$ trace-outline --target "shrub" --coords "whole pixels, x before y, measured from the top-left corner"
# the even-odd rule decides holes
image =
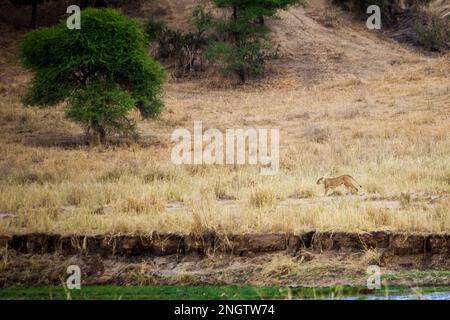
[[[352,11],[357,12],[366,13],[367,8],[371,5],[375,5],[379,6],[383,13],[388,13],[397,1],[395,0],[335,0],[333,1],[341,5],[345,8]]]
[[[159,21],[149,20],[145,26],[145,32],[147,36],[147,37],[150,42],[157,41],[159,37],[167,27],[164,23]]]
[[[272,191],[268,189],[257,189],[252,192],[252,193],[250,197],[250,205],[257,208],[270,207],[275,207],[276,205],[276,198]]]
[[[277,57],[277,52],[271,48],[270,44],[263,39],[254,39],[245,41],[238,46],[228,43],[216,41],[212,41],[206,49],[205,52],[205,57],[210,60],[215,60],[218,65],[221,72],[225,75],[231,74],[233,73],[238,75],[241,82],[243,83],[251,76],[258,76],[263,75],[265,68],[265,62],[270,59]]]
[[[195,71],[197,63],[201,64],[201,60],[202,56],[201,54],[203,45],[206,43],[201,33],[195,32],[189,32],[184,34],[178,31],[172,31],[170,37],[166,40],[169,45],[172,45],[174,54],[172,55],[175,59],[177,72],[182,74]]]
[[[181,31],[171,29],[161,22],[151,20],[147,23],[145,28],[147,37],[150,41],[154,41],[158,43],[157,56],[160,58],[171,58],[175,60],[176,68],[176,75],[181,75],[195,71],[197,65],[202,65],[202,50],[206,43],[206,38],[204,35],[205,28],[203,23],[204,17],[202,16],[203,12],[195,8],[193,12],[193,20],[195,27],[194,31],[181,32]]]
[[[428,14],[426,15],[422,15],[416,19],[414,26],[414,30],[417,37],[417,42],[428,50],[435,51],[443,51],[450,48],[450,36],[449,19],[441,18],[434,14]]]
[[[366,14],[367,8],[372,5],[376,5],[380,7],[381,13],[387,23],[392,22],[392,18],[406,9],[419,7],[420,6],[426,5],[432,1],[430,0],[334,0],[334,2],[340,5],[344,8],[350,11],[354,12],[358,14]]]
[[[113,9],[90,9],[81,11],[81,30],[69,30],[63,21],[54,27],[38,29],[27,34],[22,45],[22,58],[24,66],[32,70],[34,74],[31,87],[24,98],[24,105],[51,106],[64,101],[68,102],[66,115],[81,124],[101,142],[105,142],[106,136],[113,132],[134,132],[135,126],[132,120],[127,117],[130,109],[137,108],[145,119],[154,116],[162,110],[162,103],[159,98],[164,77],[164,71],[161,66],[147,55],[145,45],[145,36],[137,23]]]
[[[324,26],[328,27],[329,28],[338,28],[342,26],[343,21],[342,19],[340,10],[334,7],[330,7],[325,9],[320,19]]]

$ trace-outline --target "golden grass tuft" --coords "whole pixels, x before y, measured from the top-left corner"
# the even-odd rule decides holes
[[[281,279],[297,275],[299,272],[299,266],[302,262],[302,260],[297,261],[293,258],[285,255],[276,256],[267,263],[264,264],[261,271],[259,275],[260,280],[264,282],[270,282],[271,279]]]
[[[360,261],[363,265],[367,265],[367,266],[371,265],[375,265],[379,266],[381,262],[382,254],[379,250],[375,249],[367,249],[362,256],[361,255]]]
[[[272,191],[272,190],[265,188],[266,189],[262,188],[261,189],[257,189],[252,192],[250,198],[250,205],[257,208],[270,207],[274,207],[276,203],[276,197]]]
[[[138,198],[133,196],[129,196],[125,201],[122,209],[124,212],[141,214],[142,213],[162,212],[165,207],[161,200],[152,194],[150,194],[142,198]]]

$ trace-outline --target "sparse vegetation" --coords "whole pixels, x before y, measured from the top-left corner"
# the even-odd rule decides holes
[[[276,203],[276,199],[275,196],[271,190],[267,189],[258,189],[254,191],[253,191],[250,198],[250,204],[255,207],[257,208],[268,207],[274,207]]]
[[[157,57],[164,59],[169,58],[175,60],[175,76],[182,76],[187,74],[191,74],[196,71],[201,71],[203,62],[202,51],[207,42],[207,38],[204,36],[205,28],[201,11],[195,9],[193,13],[194,27],[195,31],[181,31],[170,28],[161,22],[151,20],[146,24],[145,29],[148,39],[157,43]]]
[[[371,5],[376,5],[380,8],[382,13],[385,18],[391,18],[406,9],[413,8],[429,4],[432,0],[406,0],[408,1],[400,0],[333,0],[337,3],[340,4],[346,8],[353,11],[365,14],[367,9]]]
[[[305,126],[304,132],[304,136],[308,139],[313,142],[319,143],[323,143],[327,141],[330,137],[330,129],[326,127],[325,128],[320,125],[316,123],[310,123]]]
[[[333,28],[338,28],[342,26],[343,24],[343,19],[341,15],[341,11],[340,9],[333,6],[326,8],[325,9],[325,10],[320,18],[320,20],[326,27]]]
[[[303,261],[295,261],[290,257],[285,256],[281,256],[273,259],[269,262],[264,265],[260,274],[260,278],[266,282],[270,282],[273,278],[278,280],[287,278],[291,276],[297,276],[299,272],[299,266]]]
[[[362,1],[346,0],[335,0],[334,2],[340,4],[343,8],[361,15],[365,17],[367,8],[371,5],[376,5],[380,7],[383,25],[390,27],[398,33],[402,34],[399,39],[406,40],[421,46],[428,50],[444,52],[449,49],[450,45],[450,26],[449,28],[450,19],[448,15],[443,15],[443,11],[429,9],[433,1],[431,0],[411,0],[407,1],[393,0]],[[330,23],[334,19],[329,19]]]
[[[414,30],[417,36],[417,42],[428,50],[435,51],[444,51],[450,48],[450,17],[446,18],[442,18],[436,14],[430,13],[425,14],[421,14],[415,21]]]
[[[381,263],[381,259],[382,253],[377,249],[367,249],[364,254],[361,258],[361,262],[365,265],[378,265],[378,267]]]

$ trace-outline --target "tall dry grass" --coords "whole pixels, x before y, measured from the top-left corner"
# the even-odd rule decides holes
[[[82,130],[63,118],[63,105],[51,110],[25,109],[19,101],[30,78],[22,75],[3,87],[0,99],[0,212],[12,213],[14,217],[0,219],[0,233],[41,232],[76,233],[148,233],[154,230],[165,232],[200,233],[210,229],[219,232],[297,232],[311,229],[357,231],[383,229],[416,232],[450,232],[450,84],[448,80],[450,65],[448,57],[432,58],[417,57],[417,61],[393,66],[390,71],[370,73],[368,77],[346,76],[306,88],[290,74],[238,89],[206,89],[202,82],[169,83],[166,87],[166,110],[158,120],[138,123],[140,130],[149,143],[104,147],[76,145]],[[253,127],[276,127],[280,129],[280,172],[274,176],[261,176],[256,166],[174,166],[170,160],[171,146],[170,133],[181,126],[192,130],[194,120],[203,121],[204,128],[216,128],[224,132],[226,128]],[[318,177],[350,174],[356,178],[369,198],[341,196],[333,199],[322,197],[323,189],[315,184]],[[306,200],[293,205],[279,205],[293,198]],[[61,143],[61,138],[76,142],[68,145]],[[399,202],[399,206],[389,206],[390,201]]]

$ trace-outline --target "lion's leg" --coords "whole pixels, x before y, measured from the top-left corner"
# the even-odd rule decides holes
[[[325,192],[324,193],[324,194],[326,197],[329,189],[328,187],[324,187]]]
[[[349,187],[352,194],[357,194],[358,192],[358,188],[356,187],[352,184],[351,183]]]
[[[351,194],[350,195],[352,194],[352,190],[351,187],[347,186],[346,187],[347,191],[347,195]]]
[[[348,182],[347,187],[353,195],[354,194],[358,192],[358,188],[351,182]]]
[[[346,186],[347,191],[347,195],[352,194],[353,194],[354,186],[350,183],[344,183],[345,188]]]

